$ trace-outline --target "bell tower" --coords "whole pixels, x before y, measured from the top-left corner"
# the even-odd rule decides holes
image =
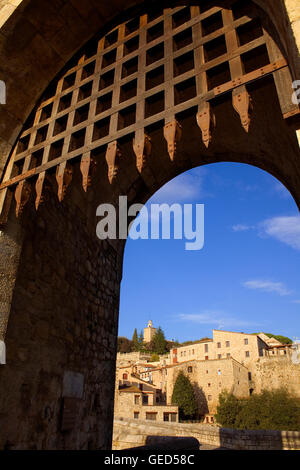
[[[144,342],[149,343],[153,338],[156,332],[156,328],[153,327],[153,324],[151,320],[149,320],[148,325],[145,329],[144,327]]]

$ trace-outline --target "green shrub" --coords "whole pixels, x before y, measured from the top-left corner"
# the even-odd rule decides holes
[[[218,423],[225,427],[234,428],[236,427],[236,421],[241,411],[243,406],[242,401],[238,399],[232,394],[224,390],[219,396],[219,404],[217,408],[217,413],[215,417]]]
[[[267,430],[275,430],[300,431],[300,404],[299,399],[293,397],[284,389],[278,389],[269,391],[265,390],[260,394],[254,394],[250,397],[246,399],[237,399],[234,395],[224,391],[219,398],[219,404],[217,411],[216,419],[218,423],[225,427],[240,429]]]
[[[154,353],[152,353],[150,358],[150,362],[158,362],[160,359],[158,354]]]

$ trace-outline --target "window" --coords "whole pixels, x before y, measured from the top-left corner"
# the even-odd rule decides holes
[[[218,359],[221,359],[222,355],[220,354],[218,354]]]
[[[230,347],[230,341],[226,341],[226,347]]]
[[[252,376],[251,372],[248,372],[248,380],[251,381],[252,380]]]
[[[209,356],[205,356],[205,360],[208,360],[209,358]]]
[[[168,421],[175,422],[176,422],[177,414],[178,413],[164,413],[163,416],[163,420],[166,422],[170,422]]]
[[[208,395],[208,401],[211,401],[212,399],[212,395]]]
[[[126,373],[124,373],[122,377],[123,377],[123,380],[127,380],[128,378],[128,374]]]
[[[246,350],[245,355],[247,358],[250,357],[250,353],[251,352],[247,351]]]
[[[134,412],[134,419],[139,419],[139,412]]]
[[[149,420],[156,421],[157,413],[155,412],[147,412],[146,415],[146,420]]]
[[[208,352],[208,344],[205,344],[204,350],[206,351],[204,352]]]
[[[140,403],[140,396],[139,395],[135,395],[134,399],[134,403],[135,405],[139,405]]]
[[[188,373],[192,373],[193,371],[193,369],[190,365],[188,368]]]
[[[231,354],[229,353],[227,353],[227,358],[230,358],[231,356]]]
[[[221,343],[219,341],[217,344],[217,348],[221,348]]]
[[[246,337],[244,340],[244,344],[247,345],[248,345],[248,340]]]
[[[220,375],[221,375],[221,370],[218,370],[217,374]]]
[[[208,387],[211,387],[211,383],[208,383]]]
[[[148,405],[148,395],[144,395],[143,398],[143,405]]]
[[[193,356],[195,353],[193,348],[192,353]]]

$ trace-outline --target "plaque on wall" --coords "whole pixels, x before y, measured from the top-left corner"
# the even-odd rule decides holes
[[[63,387],[62,396],[65,397],[75,398],[79,399],[83,398],[84,377],[85,376],[81,373],[70,371],[65,371],[64,374],[63,383]]]

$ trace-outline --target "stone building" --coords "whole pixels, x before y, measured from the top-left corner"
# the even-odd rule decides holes
[[[151,320],[150,320],[146,328],[144,328],[144,342],[146,343],[150,343],[155,335],[156,331],[156,328],[153,327],[153,324]]]
[[[117,367],[116,376],[114,414],[115,418],[128,418],[177,422],[178,420],[178,406],[167,404],[166,399],[166,394],[162,392],[161,388],[155,386],[152,382],[152,377],[149,381],[149,376],[143,379],[144,371],[147,365],[143,364],[129,364],[126,366]],[[147,368],[152,370],[150,363]]]
[[[213,329],[213,339],[209,340],[205,340],[186,346],[182,346],[171,350],[170,355],[171,364],[178,363],[193,359],[202,360],[220,359],[232,357],[242,364],[248,365],[259,358],[263,356],[263,351],[268,349],[268,344],[258,335],[249,334],[219,330]]]
[[[139,387],[143,384],[143,390],[156,390],[160,400],[171,406],[173,388],[180,370],[189,377],[194,388],[199,414],[206,422],[213,423],[219,400],[219,395],[222,391],[226,390],[241,398],[246,398],[254,392],[259,393],[265,389],[273,389],[284,387],[295,396],[300,397],[300,360],[295,360],[299,345],[284,345],[274,338],[269,338],[264,333],[254,334],[249,334],[219,330],[213,330],[213,339],[207,339],[188,345],[171,349],[169,363],[163,362],[156,364],[138,362],[117,368],[118,386],[126,384]],[[128,409],[127,418],[131,417],[132,409]],[[124,409],[123,416],[127,415]]]
[[[248,369],[233,358],[227,358],[223,359],[199,360],[192,360],[162,367],[152,370],[153,385],[159,387],[166,396],[167,405],[171,403],[172,395],[175,382],[179,372],[181,371],[188,376],[194,388],[196,400],[197,400],[199,416],[204,417],[207,422],[214,422],[214,417],[219,399],[219,395],[222,391],[226,390],[233,393],[238,397],[245,397],[249,396],[249,392]]]
[[[263,357],[254,363],[251,369],[252,381],[255,392],[259,393],[264,389],[269,390],[284,387],[294,396],[300,398],[300,344],[294,344],[292,345],[275,345],[265,352]]]
[[[118,391],[115,404],[115,416],[117,419],[122,418],[131,418],[143,420],[178,422],[178,406],[174,405],[167,405],[159,401],[159,397],[155,391],[145,391],[135,386],[127,386],[129,387],[120,388]]]

